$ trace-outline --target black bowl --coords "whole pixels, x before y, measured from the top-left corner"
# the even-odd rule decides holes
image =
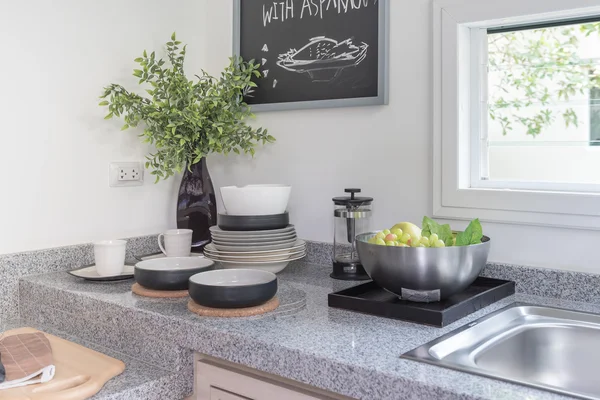
[[[289,215],[286,211],[285,213],[272,215],[250,216],[242,216],[223,214],[218,214],[218,227],[225,231],[252,231],[271,230],[285,228],[289,225]]]
[[[184,290],[188,289],[189,278],[197,273],[208,271],[214,268],[214,263],[206,258],[197,257],[169,257],[152,259],[139,262],[135,265],[134,274],[135,279],[138,284],[148,289],[172,291],[177,290]]]
[[[199,305],[215,308],[243,308],[257,306],[265,303],[274,297],[277,291],[277,276],[271,272],[251,269],[223,269],[199,273],[189,278],[189,295]]]

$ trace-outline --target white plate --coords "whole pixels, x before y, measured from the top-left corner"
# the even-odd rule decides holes
[[[259,259],[269,257],[281,257],[290,256],[295,253],[306,252],[306,247],[302,247],[292,250],[287,249],[285,250],[276,250],[271,253],[267,252],[267,253],[240,252],[225,252],[214,249],[205,249],[205,256],[229,257],[242,258],[257,258]]]
[[[304,256],[300,257],[295,257],[288,260],[283,261],[265,262],[240,262],[218,261],[214,261],[221,265],[225,269],[237,268],[252,269],[256,269],[270,272],[275,273],[281,272],[291,262],[303,258]]]
[[[226,241],[215,239],[211,242],[216,245],[229,246],[237,247],[241,246],[245,247],[252,246],[258,247],[275,245],[286,244],[292,244],[296,242],[297,238],[293,238],[289,239],[281,240],[262,242],[244,242],[230,241]]]
[[[246,231],[227,231],[223,230],[217,226],[213,226],[209,228],[212,234],[213,233],[224,235],[235,236],[249,236],[253,235],[260,236],[277,234],[290,233],[295,231],[294,225],[289,225],[285,228],[270,230]]]
[[[142,261],[152,259],[162,258],[166,258],[165,254],[161,252],[157,253],[155,253],[146,255],[142,255],[140,256],[134,255],[134,256],[137,260]],[[200,257],[204,257],[205,256],[201,253],[191,252],[190,256]]]
[[[284,261],[294,257],[302,255],[306,255],[306,250],[299,250],[301,251],[287,253],[287,254],[276,255],[248,256],[238,256],[222,255],[214,253],[206,253],[206,258],[218,261],[218,260],[236,262],[259,262],[280,261]]]
[[[251,244],[249,243],[245,245],[228,245],[215,243],[213,242],[214,247],[219,251],[238,252],[251,252],[271,250],[278,250],[289,249],[294,248],[297,241],[292,241],[288,242],[274,244]]]
[[[250,235],[244,236],[240,235],[234,236],[225,235],[217,233],[211,233],[211,237],[224,240],[233,241],[245,240],[246,241],[254,240],[258,241],[273,240],[279,240],[283,238],[290,238],[296,236],[296,231],[291,231],[293,232],[288,232],[279,234],[269,235]]]
[[[239,248],[234,248],[234,250],[226,250],[218,249],[215,245],[211,243],[205,246],[205,251],[217,253],[221,255],[248,256],[260,255],[264,255],[283,254],[287,252],[294,252],[306,248],[306,243],[304,240],[298,239],[293,246],[283,249],[277,249],[267,250],[263,248],[261,250],[257,250],[254,247],[249,250],[242,250]]]
[[[134,277],[134,265],[125,265],[123,270],[120,274],[108,276],[102,276],[97,273],[97,270],[95,265],[85,267],[79,268],[75,270],[67,271],[71,275],[88,280],[95,281],[116,281],[121,280],[130,279]]]
[[[290,235],[282,236],[278,236],[270,238],[247,238],[237,237],[233,238],[231,237],[223,237],[212,235],[212,239],[214,242],[233,243],[239,244],[250,243],[268,243],[286,241],[292,240],[296,240],[297,238],[296,234],[292,234]]]
[[[256,234],[248,235],[228,235],[220,233],[211,232],[211,237],[216,238],[220,238],[226,240],[232,240],[230,241],[236,240],[261,239],[274,239],[283,237],[296,236],[296,232],[294,229],[293,231],[266,235],[254,235]]]

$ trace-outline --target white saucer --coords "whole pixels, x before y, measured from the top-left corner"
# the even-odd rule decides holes
[[[110,276],[101,276],[97,273],[96,266],[94,265],[84,267],[69,271],[67,271],[70,275],[92,281],[116,281],[130,279],[134,277],[134,266],[126,264],[121,274]]]

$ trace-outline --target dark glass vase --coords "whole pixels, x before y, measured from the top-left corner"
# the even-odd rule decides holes
[[[180,229],[189,229],[193,230],[192,245],[194,252],[203,251],[206,244],[210,243],[211,239],[209,228],[217,224],[217,213],[215,192],[208,169],[205,157],[200,162],[191,166],[190,170],[186,168],[180,185],[177,204],[177,227]]]

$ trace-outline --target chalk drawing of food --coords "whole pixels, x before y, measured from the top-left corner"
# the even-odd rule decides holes
[[[351,38],[345,40],[341,42],[322,36],[311,38],[309,42],[299,50],[291,49],[287,52],[279,55],[277,65],[287,70],[301,74],[306,73],[312,81],[319,82],[328,82],[333,80],[341,74],[344,69],[357,66],[366,58],[369,45],[363,42],[359,45],[354,45]]]

